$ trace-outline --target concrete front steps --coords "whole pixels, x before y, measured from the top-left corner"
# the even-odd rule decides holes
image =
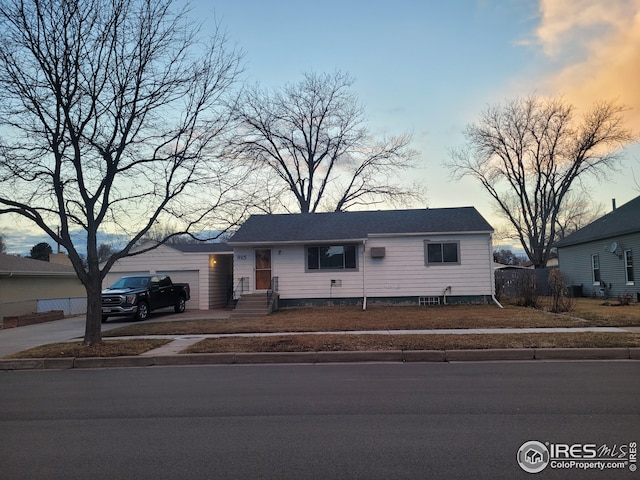
[[[270,314],[273,310],[273,300],[278,294],[272,294],[272,301],[268,302],[268,293],[254,293],[252,294],[243,294],[238,301],[235,308],[232,312],[230,318],[247,318],[262,317]]]

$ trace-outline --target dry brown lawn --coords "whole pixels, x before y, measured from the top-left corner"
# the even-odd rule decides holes
[[[616,299],[608,300],[586,298],[582,298],[575,301],[574,310],[567,314],[582,318],[588,321],[590,326],[640,326],[640,303],[632,303],[628,305],[620,305]]]
[[[106,341],[101,345],[89,346],[85,346],[80,343],[57,343],[40,346],[11,355],[5,358],[17,359],[26,358],[58,358],[73,357],[77,358],[96,357],[113,357],[120,356],[139,355],[150,350],[160,347],[170,342],[170,340],[160,339],[132,339],[130,340],[122,340]]]
[[[203,340],[180,353],[267,352],[297,352],[342,351],[397,350],[445,350],[507,348],[556,348],[599,347],[640,347],[640,334],[630,333],[575,333],[537,334],[507,334],[495,335],[479,334],[397,335],[359,334],[347,335],[343,334],[323,335],[288,335],[265,337],[230,337]]]
[[[616,326],[640,326],[640,304],[625,306],[603,306],[601,300],[578,299],[574,311],[564,314],[554,314],[542,309],[536,309],[507,305],[503,310],[494,305],[454,305],[434,307],[402,306],[371,306],[366,311],[354,306],[291,308],[283,309],[263,318],[199,320],[149,323],[140,323],[104,332],[103,336],[150,335],[170,335],[265,332],[271,333],[286,332],[401,330],[456,328],[510,328],[555,327]]]

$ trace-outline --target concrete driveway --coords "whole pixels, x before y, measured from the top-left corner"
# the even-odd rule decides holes
[[[0,329],[0,358],[31,348],[46,344],[74,340],[81,340],[84,336],[86,316],[76,316],[60,320],[27,326],[7,329]],[[229,318],[231,309],[217,309],[215,310],[188,310],[181,314],[177,314],[170,310],[152,312],[149,318],[145,323],[150,323],[166,321],[194,320],[199,319],[222,319]],[[107,323],[102,324],[102,332],[137,322],[130,317],[111,317]]]

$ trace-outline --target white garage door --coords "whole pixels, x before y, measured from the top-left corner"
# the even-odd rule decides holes
[[[192,271],[158,271],[157,275],[168,275],[174,283],[188,283],[190,287],[190,299],[186,305],[187,309],[199,309],[199,272],[196,270]]]

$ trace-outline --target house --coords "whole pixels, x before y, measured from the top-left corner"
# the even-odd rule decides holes
[[[152,250],[118,260],[113,266],[103,281],[103,287],[106,288],[122,276],[156,274],[169,275],[174,282],[185,282],[190,284],[191,299],[187,303],[187,309],[195,309],[206,310],[226,306],[231,296],[232,286],[233,253],[230,247],[224,243],[199,243],[197,244],[163,244]],[[142,251],[150,245],[144,244],[133,251]]]
[[[494,285],[492,241],[492,228],[474,207],[453,208],[344,212],[304,214],[276,214],[251,216],[228,242],[234,249],[234,293],[237,298],[244,294],[277,290],[280,306],[345,303],[366,305],[371,302],[429,304],[461,302],[487,302],[493,299]]]
[[[15,256],[0,254],[0,320],[6,316],[22,315],[40,311],[55,310],[68,310],[62,303],[68,304],[74,299],[78,299],[82,305],[82,312],[86,307],[86,290],[78,278],[72,266]],[[75,311],[66,313],[78,313]]]
[[[629,294],[640,301],[640,282],[634,269],[633,260],[640,257],[640,196],[639,196],[572,234],[554,244],[558,252],[559,265],[568,284],[573,285],[578,293],[581,289],[583,295],[616,296]]]

